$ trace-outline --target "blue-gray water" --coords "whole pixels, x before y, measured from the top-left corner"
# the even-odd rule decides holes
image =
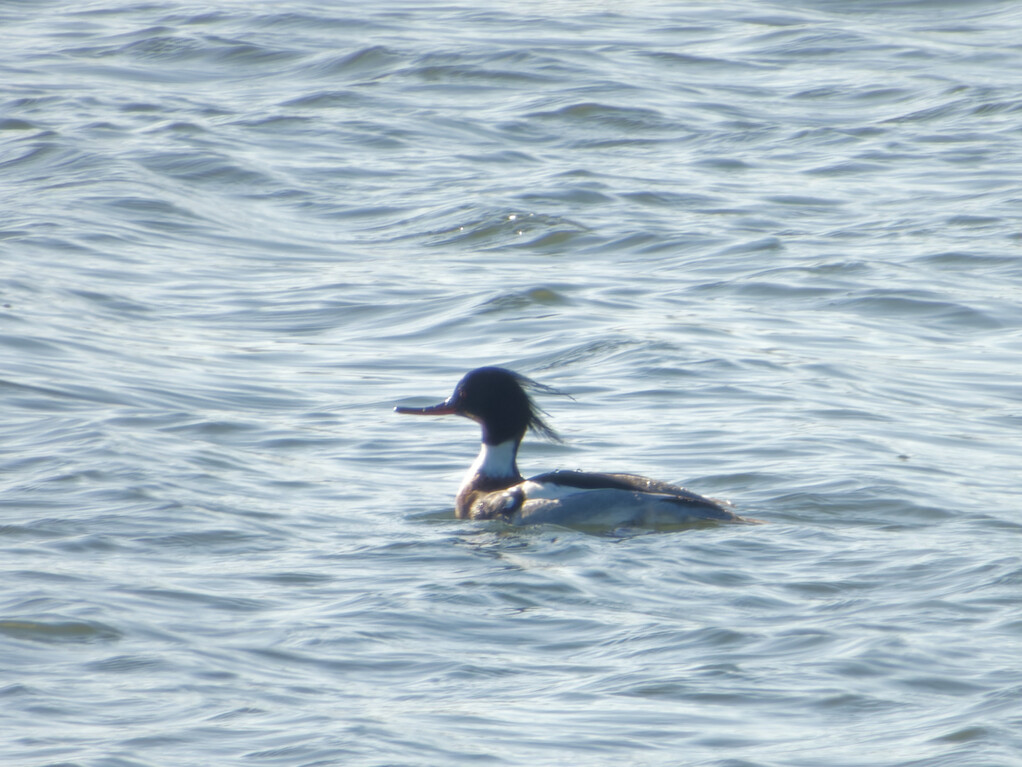
[[[146,767],[153,765],[707,765],[712,767],[1022,765],[1022,523],[1017,489],[1022,461],[1022,6],[1007,0],[438,4],[384,3],[228,2],[218,4],[6,2],[0,10],[0,398],[0,659],[0,763],[21,766]],[[542,398],[566,444],[526,443],[522,469],[584,468],[635,471],[726,499],[767,525],[665,532],[510,529],[453,520],[452,498],[479,438],[472,422],[399,418],[391,407],[440,400],[468,368],[503,363],[573,396]]]

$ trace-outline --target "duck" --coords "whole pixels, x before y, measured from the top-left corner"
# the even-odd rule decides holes
[[[462,377],[446,400],[428,407],[395,406],[395,413],[425,416],[458,415],[477,422],[481,428],[480,452],[463,479],[455,500],[455,516],[460,519],[495,520],[515,526],[553,524],[571,527],[650,528],[707,523],[755,523],[738,515],[727,503],[702,496],[677,485],[628,473],[597,473],[574,470],[556,470],[525,479],[518,469],[517,455],[527,431],[557,443],[563,440],[549,424],[530,393],[558,394],[562,393],[507,368],[489,366],[473,369]]]

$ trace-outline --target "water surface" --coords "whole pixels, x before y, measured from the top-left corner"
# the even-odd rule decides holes
[[[12,765],[630,764],[634,765],[1022,765],[1019,451],[1020,255],[1022,12],[1010,2],[748,3],[500,4],[140,3],[8,3],[0,13],[0,275],[2,548],[0,759]],[[726,499],[767,525],[665,532],[503,528],[453,520],[453,495],[479,438],[470,421],[399,419],[394,404],[438,401],[470,367],[504,364],[572,395],[542,399],[565,444],[527,442],[520,461],[526,471],[574,468],[639,472]]]

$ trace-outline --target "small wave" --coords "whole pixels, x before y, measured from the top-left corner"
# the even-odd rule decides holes
[[[637,131],[664,130],[678,131],[677,122],[668,119],[659,111],[651,108],[631,107],[624,107],[592,102],[584,102],[565,106],[555,110],[533,112],[526,115],[528,118],[545,121],[552,121],[573,124],[577,123],[589,126],[596,126],[618,130]]]
[[[49,621],[25,619],[0,619],[0,634],[19,640],[58,644],[69,643],[85,643],[105,641],[114,641],[121,638],[121,632],[106,624],[93,621],[55,620]]]
[[[323,78],[334,78],[338,77],[363,80],[378,77],[394,72],[399,65],[406,63],[406,58],[398,51],[383,45],[373,45],[340,55],[316,59],[303,65],[300,73],[306,77]]]
[[[876,319],[882,319],[898,317],[909,319],[914,318],[924,318],[932,322],[939,322],[942,326],[974,329],[996,329],[1002,327],[1002,323],[982,310],[956,302],[933,297],[928,294],[914,295],[904,291],[875,291],[871,294],[836,300],[831,305],[835,307],[850,309]]]
[[[511,245],[546,246],[559,246],[575,236],[587,232],[586,228],[572,221],[556,216],[533,213],[505,213],[487,217],[449,229],[433,233],[433,246],[467,245],[494,248]]]
[[[531,306],[555,306],[571,303],[567,297],[550,288],[544,287],[538,287],[499,295],[486,300],[479,305],[480,312],[484,314],[495,313],[516,312]]]

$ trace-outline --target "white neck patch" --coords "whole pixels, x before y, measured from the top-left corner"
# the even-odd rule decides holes
[[[497,445],[482,444],[479,454],[469,470],[467,478],[479,475],[496,478],[517,477],[516,456],[518,444],[517,440],[511,439]]]

